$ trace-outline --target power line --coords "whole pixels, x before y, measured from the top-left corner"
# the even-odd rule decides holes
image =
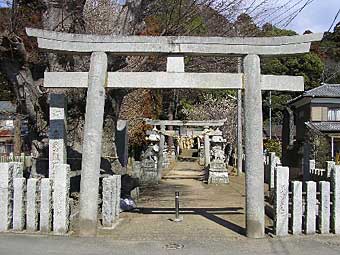
[[[336,15],[335,14],[335,18],[334,18],[332,23],[327,32],[331,32],[330,31],[332,28],[338,17],[340,13],[340,7]]]
[[[310,0],[308,1],[298,10],[296,14],[291,17],[285,24],[284,27],[287,27],[298,15],[299,14],[303,11],[302,10],[316,0]]]
[[[290,6],[289,7],[288,9],[284,9],[284,12],[280,13],[280,14],[275,16],[267,22],[270,23],[271,23],[281,17],[286,14],[292,10],[302,2],[305,0],[299,0],[297,1]],[[275,25],[280,23],[288,17],[286,16],[290,16],[291,14],[291,13],[287,15],[283,18],[284,19],[279,20]],[[282,7],[283,8],[288,5],[287,1]],[[295,12],[294,10],[293,13]]]
[[[303,9],[314,1],[315,0],[308,0],[300,7],[299,7],[295,10],[274,24],[275,25],[279,25],[280,23],[283,27],[287,27],[297,16]],[[301,0],[297,2],[292,6],[288,9],[290,10],[294,8],[300,4],[301,4],[303,0]]]

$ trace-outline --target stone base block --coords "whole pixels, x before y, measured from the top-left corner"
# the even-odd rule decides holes
[[[227,184],[229,183],[229,179],[228,172],[226,171],[215,171],[209,170],[209,174],[208,183],[211,184]]]
[[[141,164],[141,180],[140,180],[142,185],[153,185],[158,184],[159,177],[158,174],[157,165],[157,161],[152,160],[148,159],[144,159]]]
[[[111,227],[112,225],[113,218],[112,213],[113,210],[112,205],[112,194],[113,192],[112,177],[106,177],[108,178],[103,178],[102,183],[103,190],[102,191],[102,225],[105,227]]]
[[[158,184],[158,173],[157,168],[143,168],[142,173],[141,180],[141,184],[144,185],[154,185]]]
[[[53,196],[52,194],[53,202],[53,228],[54,234],[59,235],[63,235],[67,233],[69,229],[69,197],[70,179],[69,174],[70,176],[70,166],[66,164],[56,164],[55,167],[55,172],[53,184]]]

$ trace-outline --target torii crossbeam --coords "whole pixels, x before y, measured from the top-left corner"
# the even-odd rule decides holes
[[[96,235],[98,193],[93,191],[98,190],[98,180],[100,164],[102,127],[104,110],[104,87],[123,88],[153,88],[244,89],[244,96],[245,130],[246,212],[246,232],[248,237],[258,238],[264,236],[264,178],[262,128],[262,90],[300,91],[304,89],[303,77],[260,75],[260,56],[291,55],[309,52],[311,42],[321,40],[323,34],[313,34],[297,36],[249,38],[201,37],[159,37],[137,36],[105,36],[70,34],[34,29],[27,29],[27,34],[38,38],[38,46],[44,50],[74,54],[92,54],[89,73],[45,73],[45,86],[51,88],[88,87],[84,133],[81,186],[80,205],[80,234],[90,236]],[[121,72],[107,73],[107,59],[106,52],[118,55],[164,55],[168,57],[167,72],[131,73]],[[184,56],[229,56],[243,56],[243,74],[208,73],[184,73]]]

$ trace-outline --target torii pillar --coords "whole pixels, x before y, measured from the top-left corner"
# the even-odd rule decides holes
[[[80,214],[79,224],[80,230],[79,234],[82,236],[95,236],[97,231],[98,190],[99,190],[100,163],[101,159],[102,139],[104,114],[105,94],[105,86],[107,79],[107,55],[103,52],[93,52],[91,56],[90,69],[88,76],[88,86],[86,108],[84,132],[82,158],[82,170],[80,188]]]
[[[264,211],[264,184],[263,144],[262,123],[263,122],[262,111],[261,77],[260,70],[260,58],[256,55],[247,55],[244,59],[244,101],[245,123],[245,171],[246,198],[246,228],[247,236],[257,238],[264,236],[264,220],[265,216]]]
[[[204,147],[205,163],[205,167],[209,167],[210,163],[210,142],[209,131],[209,127],[204,127],[204,132],[205,130],[204,137]]]

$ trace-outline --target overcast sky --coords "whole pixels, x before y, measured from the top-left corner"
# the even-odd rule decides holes
[[[323,32],[328,30],[336,14],[340,7],[340,0],[316,0],[308,6],[297,16],[295,20],[293,20],[291,24],[289,24],[287,28],[302,33],[306,30],[310,30],[313,32]],[[340,14],[335,23],[340,22]]]

